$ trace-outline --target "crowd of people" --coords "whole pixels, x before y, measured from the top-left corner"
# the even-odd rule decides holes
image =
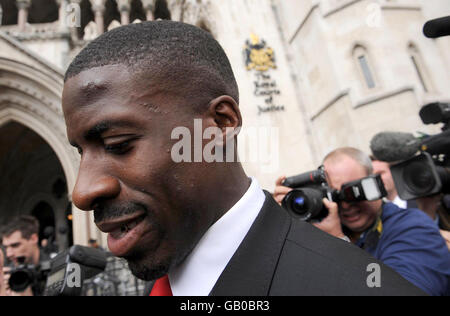
[[[352,243],[368,252],[373,256],[392,268],[412,283],[431,295],[449,295],[450,257],[448,239],[446,244],[447,231],[439,229],[437,218],[438,203],[431,204],[435,207],[433,212],[425,212],[416,207],[408,206],[414,201],[403,201],[398,197],[388,164],[381,161],[373,160],[366,153],[354,148],[339,148],[328,154],[324,159],[323,163],[329,185],[335,189],[339,190],[343,184],[364,178],[374,173],[380,174],[387,192],[387,196],[385,200],[361,201],[350,203],[344,201],[337,203],[325,201],[330,214],[320,222],[313,225],[338,238],[348,237]],[[279,177],[273,197],[281,204],[284,197],[292,188],[282,186],[283,177]],[[416,204],[423,205],[427,202],[420,199]],[[435,200],[443,199],[441,195],[430,199]]]
[[[387,200],[348,202],[323,201],[328,210],[328,216],[318,223],[312,224],[294,219],[279,204],[290,189],[282,185],[282,176],[272,194],[260,188],[257,179],[247,176],[239,160],[204,161],[194,163],[173,161],[170,154],[174,141],[170,133],[181,125],[191,129],[195,119],[202,119],[203,129],[216,128],[219,134],[215,148],[225,155],[229,146],[236,146],[237,131],[242,125],[238,88],[231,66],[222,48],[210,34],[192,25],[168,21],[155,21],[119,27],[100,36],[87,45],[73,61],[66,72],[62,103],[69,141],[79,151],[81,158],[78,178],[72,194],[73,203],[81,210],[94,212],[95,223],[101,231],[108,233],[108,245],[113,254],[126,259],[133,274],[146,281],[155,281],[149,289],[151,295],[378,295],[448,295],[450,287],[450,253],[445,241],[449,231],[440,231],[438,225],[444,222],[430,200],[417,201],[419,208],[413,208],[398,198],[386,165],[354,148],[338,148],[322,160],[328,184],[337,191],[345,183],[363,178],[375,172],[382,175],[388,193]],[[36,230],[27,231],[11,224],[2,232],[6,258],[15,265],[24,257],[26,262],[38,263],[42,258],[38,248]],[[370,287],[367,282],[367,267],[376,263],[382,276],[382,285]],[[9,293],[7,274],[1,273],[0,293]]]

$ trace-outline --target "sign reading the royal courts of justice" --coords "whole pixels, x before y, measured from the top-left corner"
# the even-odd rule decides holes
[[[277,83],[270,75],[269,70],[277,68],[273,49],[267,46],[266,42],[264,40],[260,40],[258,36],[254,34],[250,34],[250,40],[247,40],[244,49],[245,64],[248,71],[254,71],[255,80],[254,81],[254,95],[262,100],[264,105],[258,104],[258,114],[281,111],[285,111],[284,105],[275,105],[275,97],[281,94],[281,92],[278,88]]]

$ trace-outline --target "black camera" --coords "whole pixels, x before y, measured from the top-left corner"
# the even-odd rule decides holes
[[[282,207],[289,211],[294,217],[304,221],[310,221],[315,220],[319,221],[328,215],[328,211],[322,201],[325,197],[331,200],[335,200],[336,190],[331,189],[328,185],[325,173],[323,169],[320,169],[305,173],[295,176],[286,178],[282,184],[295,189],[287,194],[282,201]]]
[[[373,201],[385,197],[387,193],[383,183],[379,175],[372,175],[365,178],[343,184],[340,191],[331,188],[328,184],[325,172],[322,167],[317,170],[286,178],[282,184],[294,189],[287,194],[282,201],[282,206],[291,213],[293,217],[305,221],[320,221],[328,215],[328,211],[322,200],[326,198],[331,201],[338,202],[345,201],[349,203],[368,200]]]
[[[44,294],[46,296],[80,296],[82,292],[82,288],[84,281],[91,278],[104,271],[106,266],[107,260],[106,252],[101,249],[92,248],[76,245],[64,251],[51,260],[51,268],[47,276],[47,281]]]
[[[440,193],[449,194],[450,188],[450,104],[446,103],[431,103],[423,107],[420,111],[420,116],[424,124],[434,124],[443,123],[442,133],[435,135],[424,137],[418,144],[417,150],[421,153],[410,158],[391,167],[391,171],[399,196],[405,200],[410,200],[433,195]]]
[[[9,284],[11,290],[15,292],[22,292],[30,286],[32,286],[34,295],[55,296],[80,296],[82,292],[82,287],[85,280],[91,278],[104,271],[107,262],[106,257],[106,253],[104,250],[86,247],[78,245],[75,245],[70,248],[60,253],[51,260],[43,262],[38,265],[25,265],[21,259],[22,264],[12,269],[10,273]]]
[[[22,292],[30,286],[32,286],[35,295],[41,295],[43,291],[43,286],[45,283],[47,275],[50,270],[51,265],[50,261],[44,261],[38,265],[24,264],[25,258],[21,257],[23,258],[18,258],[19,264],[17,267],[13,267],[10,271],[9,286],[12,291],[17,292]]]

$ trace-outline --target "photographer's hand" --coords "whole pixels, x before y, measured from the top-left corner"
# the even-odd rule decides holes
[[[9,291],[9,284],[10,272],[11,268],[9,267],[3,267],[2,269],[3,277],[3,281],[2,288],[3,286],[3,291],[5,291],[5,293]]]
[[[5,268],[1,267],[0,274],[0,296],[6,296],[6,284],[4,278],[4,269]],[[0,267],[2,263],[3,262],[0,262]]]
[[[3,284],[0,285],[0,296],[33,296],[33,294],[31,286],[30,286],[22,292],[15,292],[11,290],[9,286],[10,272],[11,268],[9,267],[3,267],[2,271],[3,273]]]
[[[450,231],[442,230],[440,230],[440,232],[442,236],[446,242],[447,246],[450,252]]]
[[[344,238],[345,236],[342,230],[341,224],[338,212],[338,206],[335,202],[331,202],[324,197],[323,202],[330,214],[319,223],[313,223],[314,226],[331,235],[338,238]]]
[[[275,190],[273,196],[277,203],[281,205],[281,203],[286,194],[292,190],[293,189],[282,185],[282,183],[286,177],[287,176],[282,176],[277,179],[276,184]]]

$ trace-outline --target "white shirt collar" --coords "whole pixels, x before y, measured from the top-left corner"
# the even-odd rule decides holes
[[[391,202],[396,205],[400,208],[405,209],[407,209],[407,201],[403,200],[397,195],[393,201]]]
[[[182,264],[169,273],[169,278],[173,296],[208,296],[221,274],[248,232],[262,207],[265,200],[265,196],[256,179],[252,178],[250,186],[246,192],[238,202],[215,223],[210,227],[200,240],[194,249],[184,261]]]

